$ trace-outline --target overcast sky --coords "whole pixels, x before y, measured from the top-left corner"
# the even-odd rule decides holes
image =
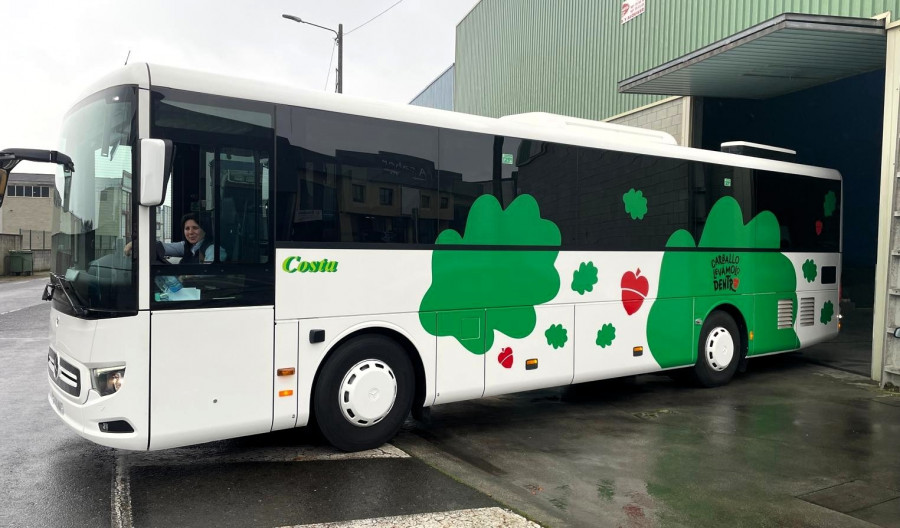
[[[370,19],[395,4],[398,0],[196,0],[82,1],[60,0],[0,0],[3,28],[0,50],[0,150],[11,147],[55,149],[62,117],[88,83],[124,64],[130,50],[129,62],[148,62],[270,81],[306,89],[334,91],[337,56],[332,32],[281,18],[285,12],[319,25],[337,29],[339,22],[344,27],[344,93],[404,103],[408,102],[454,62],[455,27],[480,0],[405,0],[367,24]],[[54,172],[50,165],[21,163],[14,172]]]

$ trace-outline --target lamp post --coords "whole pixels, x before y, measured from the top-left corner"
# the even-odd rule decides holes
[[[296,22],[309,25],[330,31],[336,35],[336,41],[338,52],[338,60],[336,82],[336,93],[342,93],[342,74],[343,70],[342,65],[342,58],[343,54],[342,50],[343,44],[343,33],[342,24],[338,24],[338,30],[336,31],[330,28],[322,26],[309,22],[305,21],[298,17],[287,14],[283,14],[282,17]]]

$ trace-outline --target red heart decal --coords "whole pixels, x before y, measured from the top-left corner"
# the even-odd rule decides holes
[[[504,368],[509,369],[513,366],[513,350],[509,347],[504,347],[500,352],[498,356],[498,361]]]
[[[635,272],[626,272],[621,279],[622,297],[623,306],[628,315],[636,313],[640,308],[645,298],[649,291],[649,283],[647,279],[640,275],[639,267]]]
[[[733,278],[732,281],[732,289],[733,291],[737,291],[739,284],[740,281],[739,278]]]
[[[823,222],[821,221],[816,221],[815,226],[815,230],[817,235],[821,235],[821,234],[823,230]]]

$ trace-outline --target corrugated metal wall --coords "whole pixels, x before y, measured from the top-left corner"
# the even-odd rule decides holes
[[[482,0],[457,27],[454,102],[455,110],[495,117],[530,111],[544,111],[594,119],[604,119],[660,100],[659,96],[618,94],[615,87],[619,81],[690,52],[785,12],[861,17],[870,17],[892,10],[894,18],[900,18],[900,0],[646,0],[646,11],[625,24],[620,23],[621,0]]]
[[[452,65],[412,100],[408,104],[453,111],[453,106],[454,66]]]

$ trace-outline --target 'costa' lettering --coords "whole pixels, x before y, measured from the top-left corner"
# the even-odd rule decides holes
[[[339,262],[326,259],[318,261],[306,261],[298,256],[292,256],[287,258],[283,261],[282,268],[286,273],[294,273],[298,272],[302,273],[313,272],[337,272]]]

